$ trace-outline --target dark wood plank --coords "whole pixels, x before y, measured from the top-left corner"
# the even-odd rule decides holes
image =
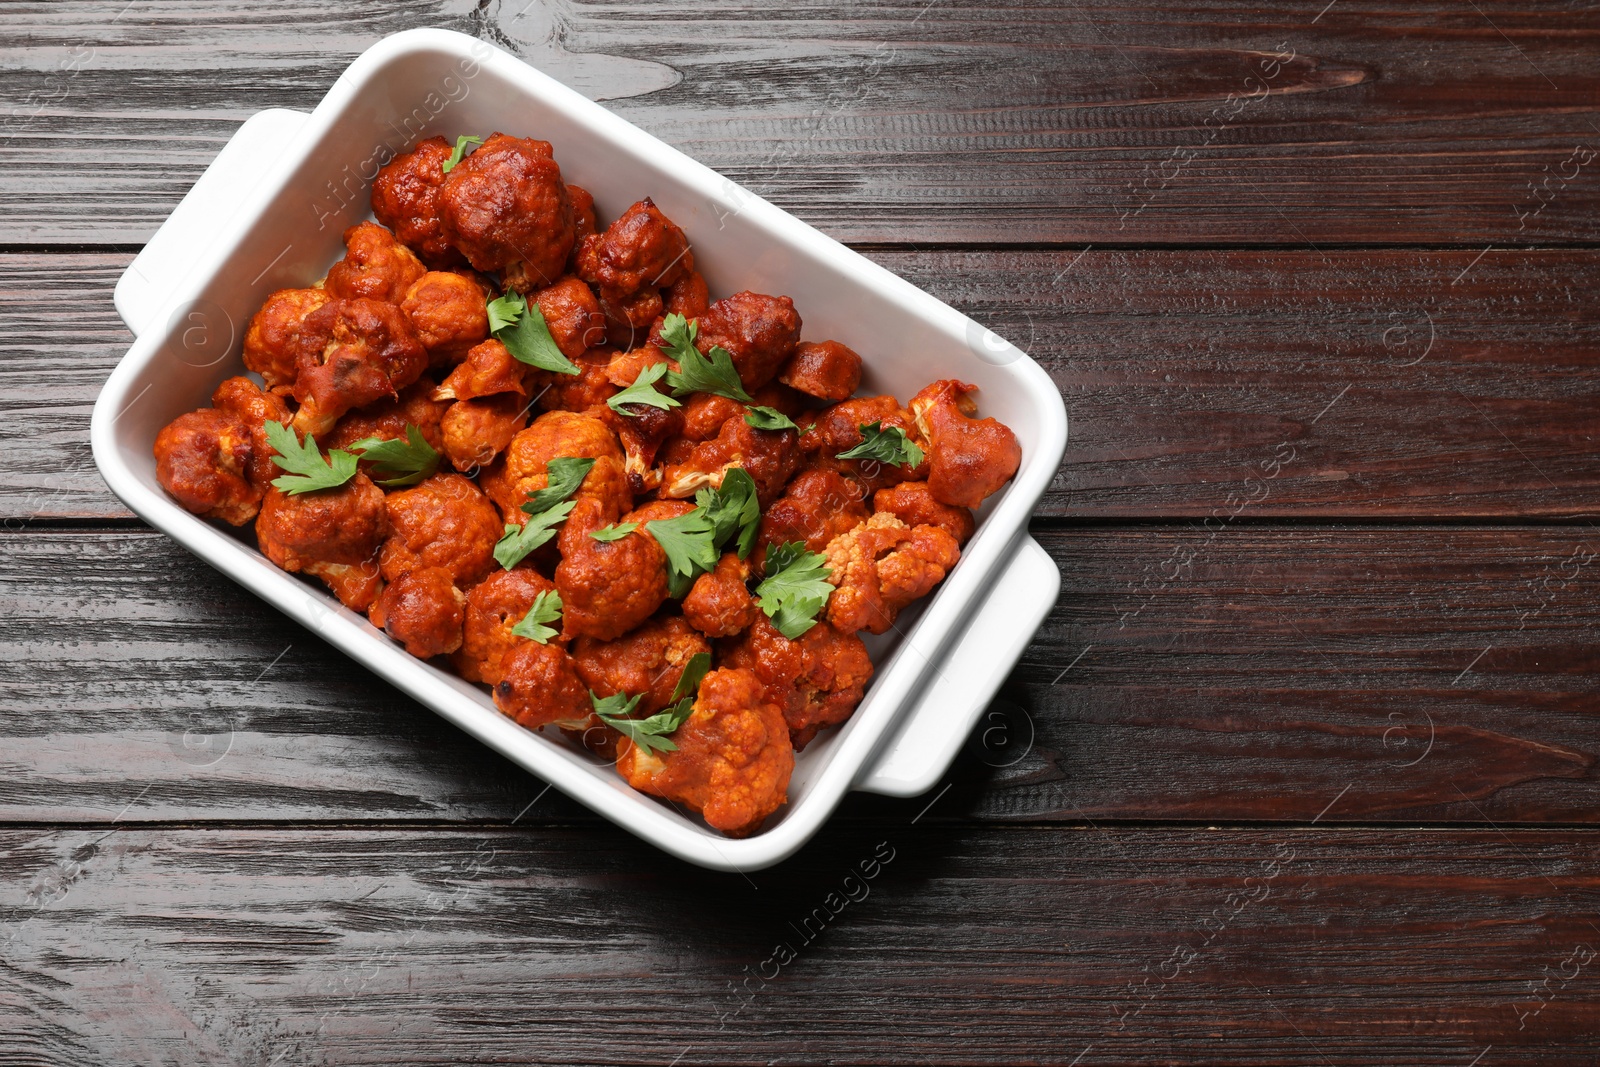
[[[695,870],[650,852],[610,827],[539,831],[76,829],[0,833],[1,1018],[11,1063],[78,1065],[87,1062],[587,1063],[1334,1064],[1591,1064],[1600,1004],[1595,995],[1594,837],[1536,832],[962,830],[904,822],[829,830],[795,862],[745,879]]]
[[[1519,243],[1600,238],[1600,189],[1593,152],[1600,142],[1599,30],[1591,3],[1531,6],[1514,0],[1423,5],[1396,0],[1276,7],[1222,0],[1132,6],[1109,0],[1042,6],[1017,0],[896,0],[773,7],[668,0],[646,3],[423,0],[263,7],[248,0],[8,2],[6,38],[0,46],[0,99],[7,101],[0,243],[143,242],[241,121],[266,106],[313,107],[354,55],[384,35],[413,26],[443,26],[482,35],[609,103],[620,114],[841,238],[865,241],[1271,242]]]
[[[1244,525],[1221,529],[1115,527],[1037,532],[1063,569],[1063,597],[967,749],[941,810],[984,821],[1216,820],[1518,822],[1595,823],[1600,815],[1594,767],[1600,751],[1600,675],[1594,643],[1600,544],[1591,528],[1272,528]],[[358,668],[152,532],[36,531],[0,537],[0,818],[32,822],[173,819],[514,819],[544,786]],[[551,792],[523,820],[569,822],[580,809]],[[847,817],[912,810],[924,803],[863,801]]]
[[[1038,512],[1042,517],[1202,517],[1231,510],[1230,494],[1248,494],[1250,516],[1593,516],[1600,507],[1600,465],[1592,446],[1600,425],[1600,251],[1474,252],[1095,252],[874,252],[881,263],[972,314],[1040,359],[1058,382],[1073,422],[1066,461]],[[0,519],[128,517],[95,472],[87,445],[88,417],[101,383],[132,340],[110,306],[110,293],[127,255],[0,255]]]

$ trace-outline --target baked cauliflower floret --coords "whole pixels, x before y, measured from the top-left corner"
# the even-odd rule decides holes
[[[853,633],[842,633],[821,619],[796,640],[788,639],[772,625],[763,612],[738,642],[726,647],[720,663],[725,667],[750,669],[765,686],[765,698],[782,709],[796,751],[803,748],[820,729],[845,721],[859,704],[874,670],[863,641]]]
[[[251,319],[243,343],[243,361],[246,369],[261,375],[268,390],[286,394],[292,389],[297,375],[297,342],[307,316],[331,300],[332,296],[322,288],[281,289],[271,294]]]
[[[661,212],[648,197],[631,206],[602,233],[585,239],[579,247],[577,255],[578,275],[598,289],[603,299],[613,303],[625,302],[641,291],[672,286],[693,264],[685,262],[689,247],[685,233]]]
[[[515,359],[499,339],[488,339],[470,349],[463,360],[455,366],[432,394],[435,400],[466,400],[501,394],[514,394],[521,399],[526,397],[529,366]]]
[[[307,316],[295,343],[297,372],[292,395],[301,405],[293,425],[300,434],[324,435],[345,412],[393,396],[417,380],[427,367],[427,355],[404,313],[394,304],[362,298],[333,300]]]
[[[403,645],[409,654],[422,659],[454,652],[461,647],[466,598],[454,582],[452,573],[445,568],[427,567],[409,571],[387,583],[369,611],[369,619]]]
[[[682,425],[681,408],[664,409],[647,405],[630,404],[622,406],[624,411],[613,410],[607,405],[595,409],[601,419],[617,436],[625,451],[625,467],[632,493],[640,495],[658,488],[662,479],[662,469],[656,465],[657,454],[665,440],[676,434]]]
[[[549,725],[581,730],[590,723],[593,712],[591,700],[567,652],[558,645],[523,640],[503,658],[501,678],[494,687],[494,701],[499,710],[526,728],[535,729]]]
[[[242,527],[256,516],[263,498],[263,487],[249,478],[256,455],[255,437],[248,422],[233,412],[207,408],[182,414],[159,432],[153,445],[159,483],[187,511]]]
[[[965,545],[975,531],[974,516],[969,508],[942,503],[933,496],[927,482],[904,482],[892,487],[878,490],[873,496],[873,512],[893,514],[908,526],[932,525],[941,527],[955,539],[958,545]]]
[[[399,242],[389,230],[373,222],[363,222],[347,229],[343,236],[347,251],[345,257],[330,268],[323,286],[332,297],[343,299],[362,298],[400,304],[413,284],[423,277],[426,269],[411,250]]]
[[[863,502],[864,490],[861,484],[830,469],[811,468],[803,471],[789,483],[783,496],[764,511],[757,540],[763,559],[765,548],[795,541],[805,542],[808,551],[821,552],[834,537],[847,532],[868,519],[870,513]]]
[[[734,636],[749,627],[761,612],[747,586],[751,573],[749,564],[730,551],[722,555],[714,569],[699,576],[682,602],[683,618],[688,624],[709,637],[722,638]]]
[[[625,455],[614,434],[598,419],[574,412],[552,411],[540,416],[514,437],[507,451],[504,479],[506,499],[496,498],[508,522],[522,524],[528,518],[519,508],[534,492],[548,485],[548,463],[555,458],[592,458],[596,461],[575,493],[576,498],[594,498],[602,505],[600,526],[611,523],[632,506],[632,496],[625,471]]]
[[[359,473],[337,488],[291,495],[270,486],[266,492],[255,528],[261,549],[270,561],[286,571],[304,573],[321,579],[347,607],[364,612],[372,603],[382,585],[377,557],[389,529],[383,493],[365,474]]]
[[[665,553],[643,527],[613,541],[599,541],[588,534],[616,521],[605,501],[593,496],[579,496],[558,536],[561,561],[555,568],[554,580],[563,602],[563,634],[569,637],[590,636],[604,641],[619,637],[649,618],[666,599],[668,590]]]
[[[837,402],[849,398],[859,385],[863,367],[862,359],[856,352],[839,342],[830,340],[818,343],[804,342],[798,344],[793,354],[777,374],[780,382],[809,396],[826,401]]]
[[[427,568],[443,570],[456,585],[466,588],[482,580],[495,565],[493,550],[504,528],[496,508],[473,482],[458,474],[435,474],[411,488],[387,494],[385,505],[391,531],[383,547],[379,563],[385,580],[393,581],[407,572]]]
[[[775,297],[745,290],[711,304],[699,318],[696,345],[703,354],[708,354],[715,345],[728,351],[745,389],[754,390],[770,382],[794,352],[801,331],[801,319],[788,296]]]
[[[218,386],[212,397],[212,406],[219,410],[231,412],[244,420],[251,430],[252,455],[247,474],[251,483],[262,490],[283,472],[272,462],[273,450],[266,437],[264,427],[269,422],[284,424],[289,423],[291,415],[287,404],[280,396],[261,390],[251,379],[240,376],[227,379]]]
[[[642,697],[634,713],[638,718],[651,715],[667,707],[685,667],[694,655],[711,651],[709,642],[679,617],[654,618],[615,639],[603,640],[581,635],[571,646],[571,654],[579,677],[596,696],[603,698],[620,693]]]
[[[443,167],[453,149],[442,137],[435,136],[421,141],[381,168],[373,183],[371,201],[375,217],[433,269],[445,269],[464,262],[463,258],[450,244],[443,232],[439,216],[438,192],[446,177]]]
[[[486,293],[479,281],[462,273],[445,271],[429,271],[411,284],[399,302],[434,366],[451,365],[461,360],[466,353],[489,336]]]
[[[787,727],[778,707],[764,699],[764,687],[751,671],[719,669],[704,676],[689,719],[671,736],[676,751],[650,751],[625,738],[619,745],[618,770],[634,789],[674,801],[701,815],[709,825],[732,837],[747,836],[784,803],[795,759]]]
[[[801,445],[815,466],[830,468],[855,479],[871,490],[927,476],[927,457],[918,465],[891,465],[875,459],[839,459],[839,454],[850,450],[863,443],[862,427],[877,423],[886,431],[894,427],[905,433],[908,440],[926,450],[926,445],[910,413],[891,395],[850,398],[820,412],[801,437]]]
[[[829,581],[837,587],[826,605],[827,620],[840,632],[851,634],[863,629],[875,635],[889,630],[900,610],[929,592],[955,564],[961,554],[955,539],[941,527],[929,525],[910,527],[892,514],[881,511],[856,528],[831,540],[823,554],[831,571]]]
[[[750,426],[743,417],[729,419],[722,424],[715,438],[696,445],[683,461],[666,464],[660,490],[662,495],[675,498],[691,497],[701,488],[707,486],[720,487],[725,473],[731,467],[742,467],[755,482],[763,508],[777,498],[790,478],[799,467],[802,459],[797,432],[792,429],[769,431]]]
[[[536,393],[538,406],[547,412],[557,410],[594,414],[619,389],[609,380],[608,369],[614,353],[607,349],[597,347],[572,359],[579,372],[575,375],[539,370],[532,371],[529,376],[529,389]]]
[[[458,471],[471,472],[487,467],[510,446],[516,435],[526,427],[529,415],[529,407],[522,397],[514,393],[503,393],[491,396],[459,401],[448,406],[441,421],[442,451]]]
[[[548,142],[494,134],[450,171],[437,193],[442,234],[478,271],[503,271],[506,284],[524,294],[558,280],[576,239],[573,208]]]
[[[467,591],[463,641],[452,662],[464,679],[494,685],[501,680],[503,659],[514,649],[529,640],[513,634],[512,630],[527,614],[540,595],[555,592],[555,585],[530,566],[521,565],[510,570],[497,570]]]
[[[318,442],[328,450],[349,448],[354,443],[369,438],[384,440],[407,440],[407,425],[415,426],[431,447],[439,451],[443,445],[442,419],[449,405],[431,399],[436,384],[428,377],[422,377],[392,398],[386,398],[349,412],[342,416],[327,435],[318,437]],[[362,469],[367,470],[370,465],[363,461]]]
[[[686,253],[683,261],[686,267],[685,273],[666,289],[664,295],[664,312],[670,314],[678,314],[691,319],[698,319],[709,307],[709,288],[704,278],[694,267],[693,251]]]
[[[930,448],[928,482],[932,495],[942,503],[969,508],[977,507],[1015,474],[1021,462],[1021,449],[1013,431],[993,418],[976,419],[977,407],[970,395],[977,387],[955,380],[942,380],[929,384],[912,399],[910,407],[920,432]]]
[[[595,295],[579,278],[568,276],[529,295],[529,302],[537,305],[558,348],[571,360],[576,360],[588,349],[602,347],[606,341],[605,319]]]

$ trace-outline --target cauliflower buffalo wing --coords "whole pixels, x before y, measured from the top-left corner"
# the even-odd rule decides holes
[[[821,729],[845,721],[860,702],[874,669],[863,642],[853,633],[841,632],[825,621],[819,621],[796,640],[787,639],[760,612],[742,639],[726,649],[720,662],[726,667],[750,669],[764,685],[764,699],[780,708],[789,727],[793,747],[800,751]]]
[[[290,422],[291,415],[287,403],[278,395],[263,391],[248,378],[240,376],[224,380],[213,393],[212,406],[216,409],[233,413],[245,421],[251,430],[252,452],[248,472],[250,482],[262,490],[282,472],[272,461],[273,450],[267,440],[264,428],[267,422],[283,424]]]
[[[280,393],[290,393],[297,377],[297,345],[306,317],[333,299],[330,294],[319,288],[279,290],[271,294],[251,319],[243,343],[243,361],[246,369],[261,375],[268,390]]]
[[[537,304],[554,341],[568,359],[576,360],[589,349],[603,346],[606,341],[606,323],[598,300],[586,284],[578,278],[566,277],[531,294],[528,302]]]
[[[702,681],[689,718],[672,736],[676,751],[648,751],[626,739],[619,744],[618,771],[635,789],[679,803],[702,816],[709,825],[732,837],[747,836],[784,803],[795,760],[787,726],[778,707],[765,699],[764,686],[750,670],[721,669],[710,672]]]
[[[559,279],[576,238],[574,210],[548,142],[494,134],[450,171],[437,192],[442,236],[479,271],[501,271],[508,286],[526,294]]]
[[[522,640],[502,659],[500,680],[495,684],[493,695],[497,708],[523,726],[533,730],[550,724],[579,731],[589,725],[593,716],[591,700],[567,651],[558,645]]]
[[[445,568],[427,567],[408,571],[385,585],[369,611],[369,619],[403,645],[409,654],[423,659],[454,652],[462,645],[466,598],[455,582],[451,571]]]
[[[962,547],[970,539],[975,529],[974,516],[969,508],[945,504],[934,497],[927,482],[903,482],[895,486],[878,490],[873,498],[873,512],[893,514],[908,526],[931,525],[941,527]]]
[[[504,528],[496,508],[472,481],[458,474],[435,474],[411,488],[387,494],[385,504],[390,530],[379,559],[382,576],[390,582],[411,571],[433,568],[449,575],[451,581],[463,588],[475,585],[486,576],[495,564],[493,550]]]
[[[598,418],[567,411],[553,411],[543,414],[515,436],[507,450],[501,497],[490,491],[508,522],[522,524],[528,518],[519,508],[535,492],[548,486],[548,461],[558,458],[591,458],[595,460],[575,495],[577,499],[592,498],[601,505],[599,526],[613,522],[633,504],[625,468],[625,455],[614,434]]]
[[[563,634],[570,637],[588,636],[608,641],[621,636],[653,615],[667,597],[668,585],[665,553],[643,527],[617,539],[603,542],[588,535],[616,521],[607,502],[597,496],[579,496],[558,537],[561,558],[553,577],[563,603]]]
[[[709,354],[712,348],[719,346],[728,351],[745,390],[754,390],[770,382],[795,351],[801,328],[801,319],[788,296],[775,297],[745,290],[711,304],[699,318],[696,345],[702,353]]]
[[[345,230],[346,256],[329,269],[323,288],[336,299],[367,299],[400,304],[413,284],[424,276],[426,269],[412,251],[397,241],[390,231],[375,223],[362,222]]]
[[[526,615],[540,595],[555,592],[555,585],[531,567],[524,565],[508,570],[497,570],[467,591],[463,638],[460,648],[453,657],[453,663],[458,673],[467,680],[495,685],[502,679],[502,662],[511,651],[529,640],[512,634],[512,630]]]
[[[1012,430],[992,418],[976,419],[976,405],[970,395],[977,387],[954,380],[941,380],[924,387],[911,401],[910,407],[922,437],[930,444],[928,483],[931,494],[941,503],[974,509],[1016,473],[1021,461],[1021,448]]]
[[[193,513],[222,520],[240,527],[256,517],[263,497],[263,487],[252,482],[250,476],[256,448],[251,427],[246,420],[230,411],[208,408],[182,414],[159,432],[154,445],[158,481],[185,509]]]
[[[458,471],[471,472],[490,466],[509,446],[528,421],[528,404],[516,393],[501,393],[492,396],[459,401],[447,407],[441,422],[442,451]],[[491,491],[491,498],[500,501]]]
[[[819,343],[801,342],[778,374],[778,381],[815,399],[833,402],[843,401],[853,395],[860,382],[863,366],[861,357],[845,345],[832,340]]]
[[[685,667],[693,655],[711,652],[709,642],[679,617],[656,617],[615,639],[603,640],[581,635],[571,646],[571,656],[580,679],[597,697],[604,698],[620,693],[642,696],[634,714],[642,718],[667,707]]]
[[[462,273],[433,271],[422,275],[410,285],[399,302],[434,366],[447,366],[458,362],[473,348],[489,336],[486,295],[484,288],[477,280]]]
[[[871,490],[926,476],[927,459],[915,466],[890,464],[874,459],[855,458],[841,459],[838,454],[851,450],[863,442],[862,427],[878,422],[885,431],[892,428],[902,430],[909,440],[920,447],[924,445],[915,421],[893,396],[881,395],[849,399],[833,405],[820,413],[801,438],[802,449],[814,457],[812,462],[853,478]]]
[[[747,587],[751,572],[749,565],[732,552],[723,554],[713,570],[699,576],[682,602],[683,617],[689,625],[709,637],[722,638],[734,636],[748,628],[759,618],[765,618]]]
[[[820,552],[837,536],[847,532],[868,519],[869,513],[863,501],[865,491],[861,484],[831,469],[813,468],[802,472],[789,483],[785,494],[764,511],[757,540],[759,549],[795,541],[804,542],[809,551]]]
[[[436,449],[442,448],[443,436],[441,422],[449,405],[431,399],[435,386],[431,379],[422,377],[392,398],[386,398],[349,412],[339,419],[331,432],[317,439],[329,449],[346,449],[356,442],[368,438],[383,440],[406,440],[406,426],[415,426],[430,446]]]
[[[789,479],[799,467],[802,459],[797,432],[791,429],[769,431],[753,427],[742,417],[729,419],[722,424],[715,438],[698,444],[682,460],[666,464],[660,491],[665,496],[676,498],[691,497],[704,486],[720,487],[724,473],[731,467],[742,467],[755,481],[763,507],[780,495]]]
[[[397,394],[418,379],[427,367],[427,355],[404,313],[394,304],[359,298],[332,300],[307,316],[296,339],[296,377],[291,394],[301,406],[294,419],[294,429],[303,434],[324,435],[345,412]]]
[[[861,630],[880,635],[892,626],[899,611],[930,591],[957,561],[961,553],[954,537],[940,527],[929,525],[909,527],[891,513],[881,512],[851,531],[833,538],[824,553],[831,575],[829,579],[836,587],[826,606],[827,618],[839,632],[851,634]]]
[[[321,579],[343,604],[364,612],[378,595],[381,584],[378,556],[389,529],[383,491],[359,472],[351,480],[336,488],[291,495],[270,486],[266,491],[255,527],[260,548],[269,560],[286,571],[303,573]]]
[[[577,250],[578,276],[597,288],[602,299],[614,304],[625,303],[643,290],[669,287],[687,273],[692,264],[685,262],[690,247],[684,232],[662,213],[648,197],[631,206],[602,233],[584,239]]]
[[[463,257],[452,246],[444,233],[440,219],[438,195],[446,176],[443,167],[452,152],[451,146],[441,137],[436,136],[421,141],[380,169],[372,188],[371,200],[374,216],[433,270],[446,269],[464,263]]]
[[[502,394],[515,394],[519,399],[527,396],[528,365],[516,360],[502,342],[496,339],[489,339],[473,347],[432,394],[434,400],[467,400]]]

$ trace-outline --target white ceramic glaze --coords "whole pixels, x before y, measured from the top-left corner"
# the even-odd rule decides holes
[[[94,411],[91,434],[95,458],[109,486],[136,513],[227,575],[463,729],[623,827],[681,858],[711,868],[748,871],[778,862],[802,846],[851,788],[911,796],[935,784],[1056,598],[1060,575],[1026,531],[1026,522],[1062,457],[1068,427],[1057,389],[1033,360],[965,316],[516,59],[470,36],[418,29],[388,37],[357,58],[313,113],[265,111],[245,124],[119,282],[115,304],[138,338],[107,381]],[[757,835],[732,841],[625,785],[611,769],[556,739],[525,730],[497,713],[484,690],[409,656],[366,621],[314,586],[273,567],[256,550],[251,537],[189,515],[159,489],[151,449],[157,429],[182,412],[204,405],[218,380],[239,372],[243,327],[269,291],[312,283],[342,254],[341,231],[369,214],[368,189],[376,167],[420,137],[499,131],[550,140],[565,177],[592,191],[604,220],[646,194],[685,229],[714,296],[745,288],[793,296],[809,339],[837,338],[864,354],[869,368],[862,390],[893,392],[904,400],[930,380],[953,376],[979,385],[982,410],[1012,426],[1023,446],[1023,463],[1014,481],[987,503],[962,559],[933,597],[902,615],[897,631],[871,642],[878,673],[853,719],[815,741],[799,756],[787,806]]]

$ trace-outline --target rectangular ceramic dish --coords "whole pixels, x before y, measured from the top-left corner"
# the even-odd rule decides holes
[[[138,337],[98,397],[90,432],[97,464],[110,487],[132,510],[224,573],[469,733],[633,833],[688,861],[718,869],[751,870],[778,862],[801,846],[852,788],[905,797],[927,790],[940,777],[1056,598],[1060,578],[1052,561],[1026,533],[1026,520],[1063,457],[1067,428],[1061,400],[1050,378],[1023,353],[956,311],[511,56],[473,38],[447,31],[421,30],[392,35],[357,58],[313,113],[267,110],[245,124],[126,272],[116,290],[116,307]],[[954,377],[978,384],[983,412],[1009,424],[1023,445],[1023,463],[1013,482],[989,501],[959,564],[926,603],[902,615],[899,628],[871,645],[878,671],[864,701],[848,723],[816,740],[799,756],[787,806],[753,837],[732,841],[625,785],[612,769],[560,741],[525,730],[497,712],[485,691],[409,656],[381,632],[316,587],[271,566],[244,535],[188,514],[166,497],[156,480],[151,444],[161,425],[205,403],[219,380],[239,372],[243,326],[270,291],[314,283],[342,253],[341,231],[369,215],[369,182],[383,162],[423,136],[498,131],[550,140],[564,175],[593,192],[603,221],[647,194],[687,232],[714,297],[745,288],[794,297],[808,339],[837,338],[863,354],[868,366],[862,392],[891,392],[904,400],[932,379]]]

